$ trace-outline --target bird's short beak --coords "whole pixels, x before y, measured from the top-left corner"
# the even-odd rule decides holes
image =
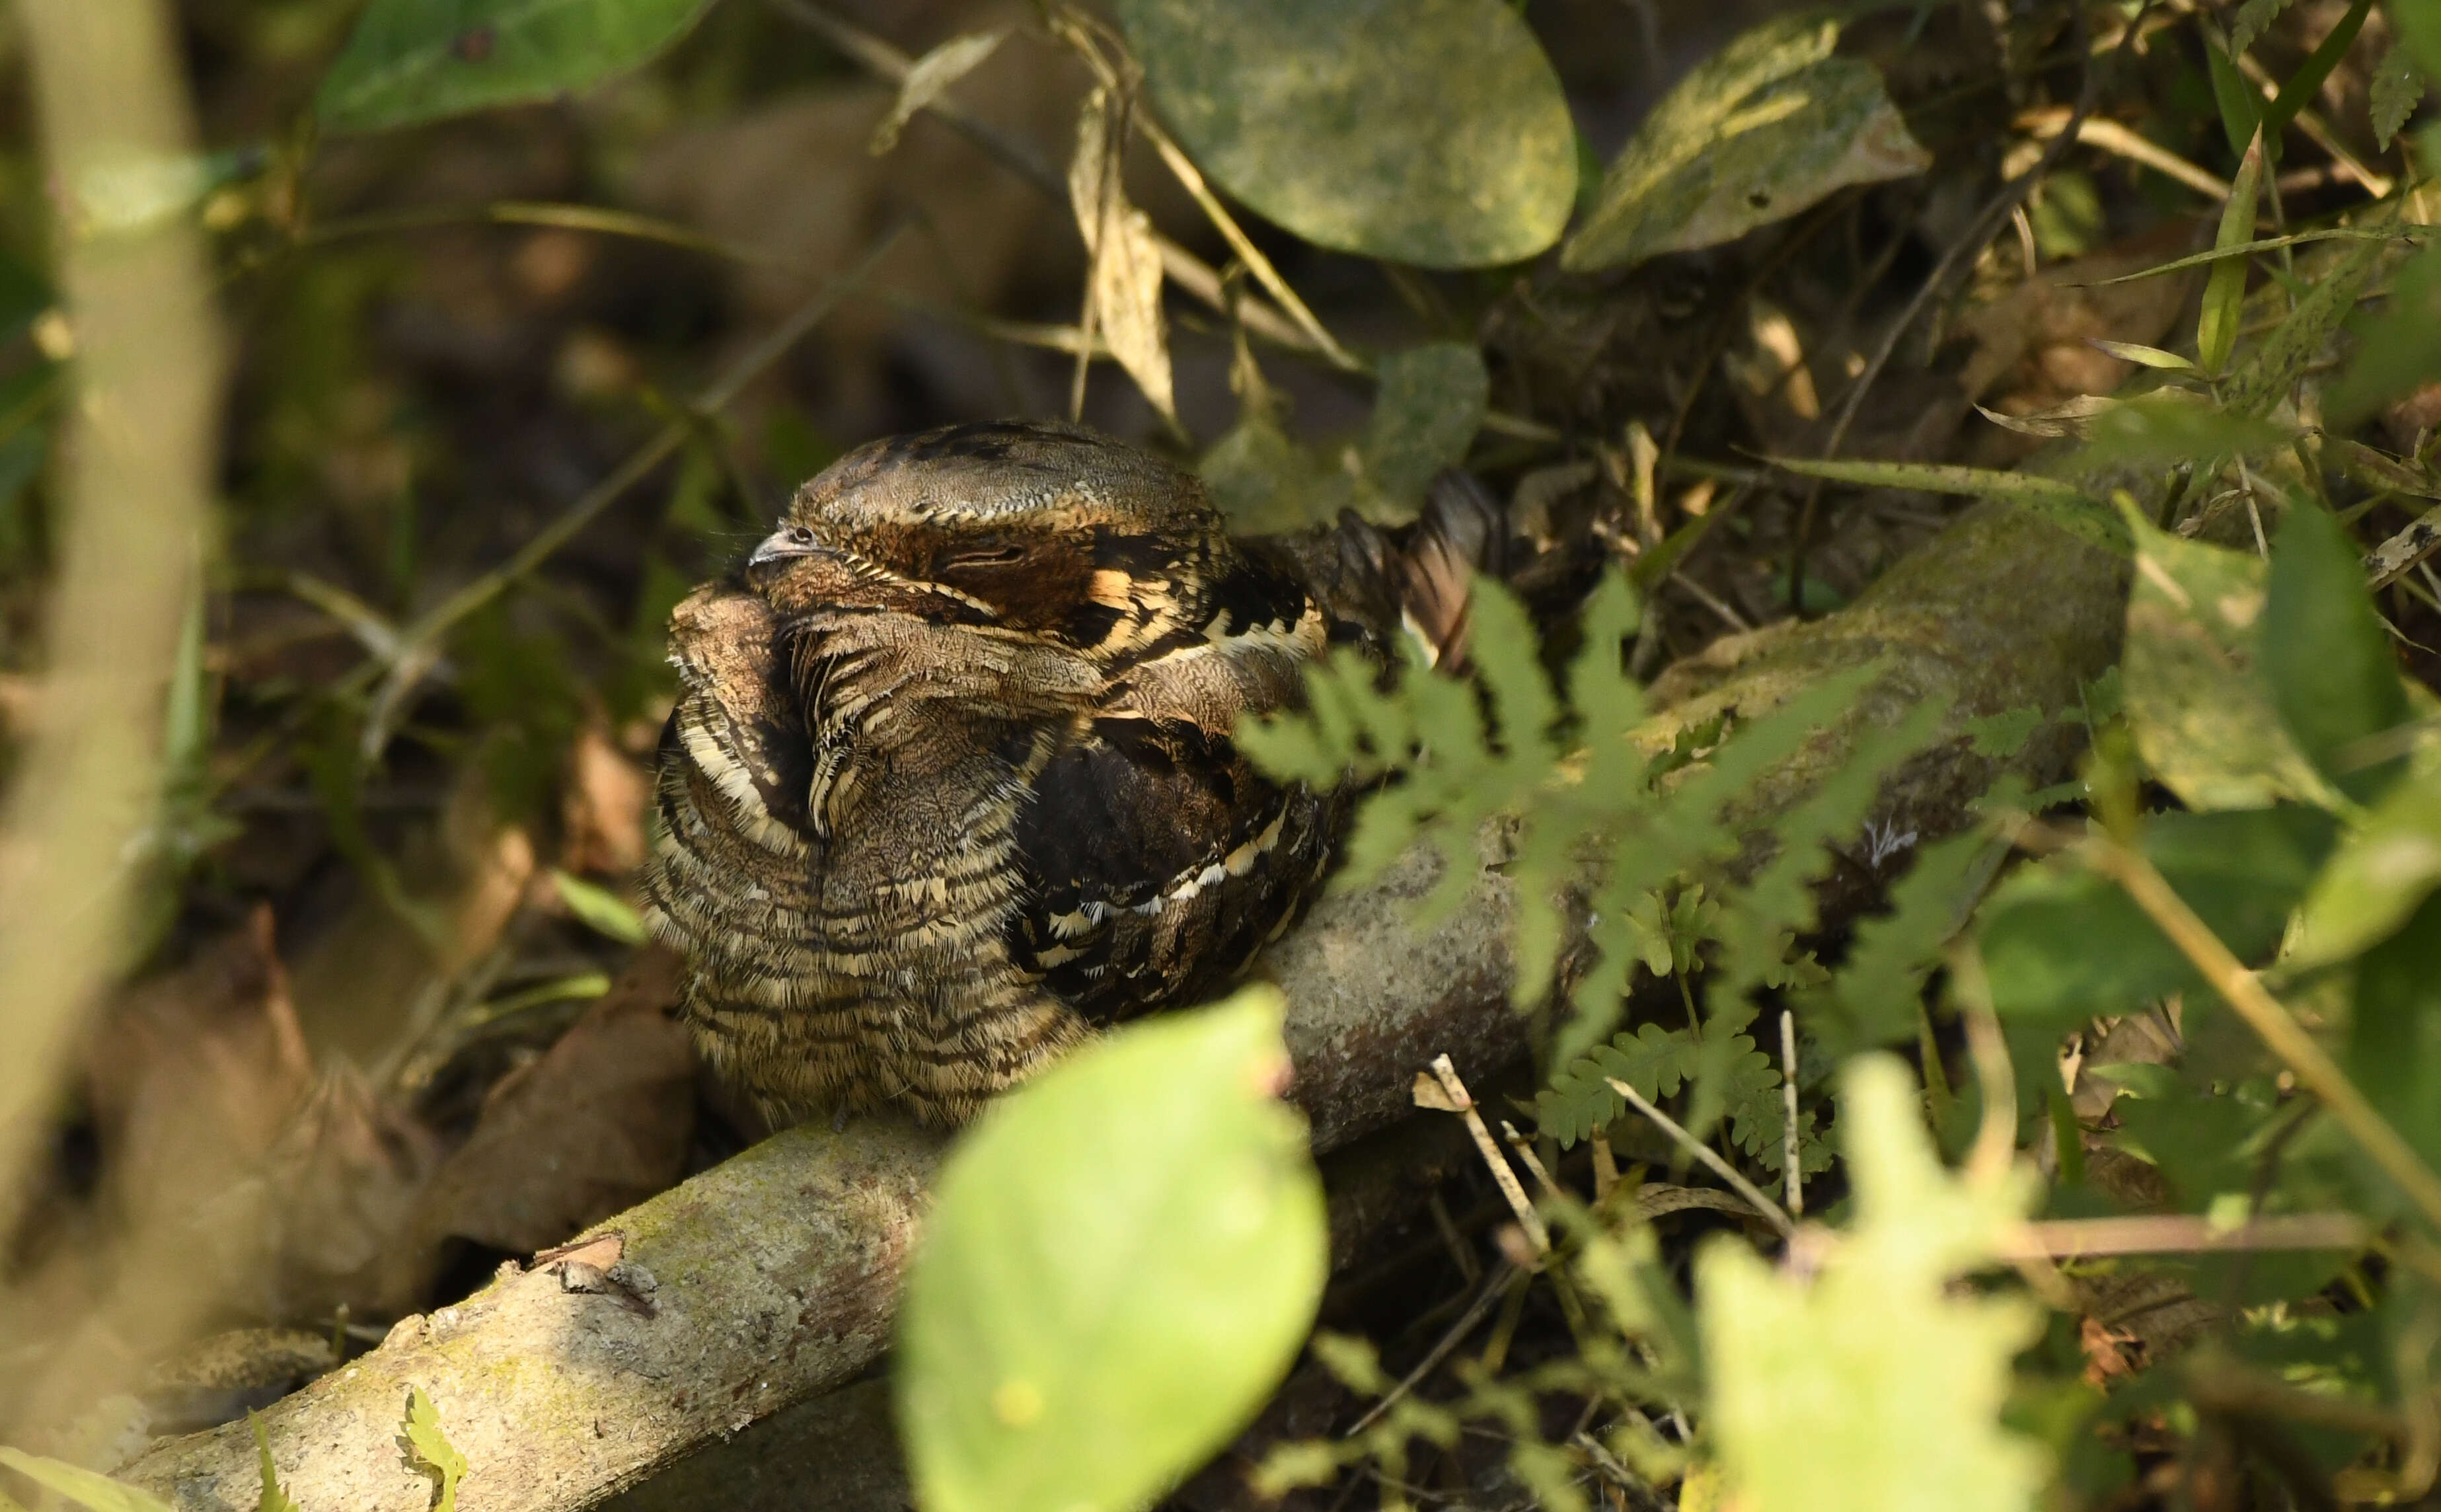
[[[749,559],[749,567],[758,567],[785,559],[820,553],[823,548],[811,535],[795,529],[784,526],[759,543]]]

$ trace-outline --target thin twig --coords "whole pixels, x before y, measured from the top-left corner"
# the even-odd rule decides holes
[[[1787,1210],[1792,1217],[1802,1218],[1803,1207],[1798,1090],[1798,1062],[1793,1013],[1784,1008],[1779,1017],[1783,1076],[1784,1132],[1783,1152]]]
[[[1528,1142],[1510,1121],[1504,1120],[1501,1125],[1502,1136],[1535,1179],[1546,1197],[1557,1200],[1564,1196]]]
[[[1521,1273],[1513,1264],[1505,1261],[1485,1278],[1464,1313],[1452,1324],[1427,1355],[1341,1435],[1347,1439],[1364,1431],[1418,1385],[1478,1325],[1495,1299],[1503,1295],[1510,1282]]]
[[[740,392],[823,320],[841,300],[859,286],[901,239],[909,224],[903,221],[884,232],[854,266],[825,285],[738,359],[730,369],[610,474],[526,543],[509,560],[471,580],[418,619],[400,638],[400,649],[373,708],[395,711],[438,659],[438,648],[450,629],[551,558],[606,508],[672,456],[705,419],[727,407]],[[378,719],[369,726],[368,738],[386,722]]]
[[[2130,1216],[2032,1221],[2022,1226],[2004,1252],[2061,1258],[2134,1254],[2270,1251],[2355,1251],[2372,1242],[2372,1228],[2351,1214],[2270,1215],[2225,1229],[2215,1229],[2207,1217],[2194,1215],[2145,1215]]]
[[[1448,1102],[1448,1110],[1460,1113],[1496,1183],[1537,1255],[1546,1255],[1550,1249],[1548,1230],[1533,1209],[1507,1161],[1503,1158],[1466,1087],[1456,1072],[1451,1057],[1445,1053],[1436,1056],[1430,1064],[1431,1072]]]
[[[1787,1212],[1762,1192],[1713,1151],[1622,1081],[1605,1077],[1607,1084],[1642,1115],[1722,1179],[1785,1237],[1796,1228]]]
[[[1836,457],[1864,401],[1895,352],[1895,349],[1925,310],[1946,288],[1961,260],[1980,248],[2015,207],[2021,203],[2075,142],[2099,101],[2106,73],[2114,73],[2142,31],[2141,24],[2154,0],[2144,0],[2144,9],[2129,26],[2109,59],[2096,66],[2085,47],[2088,21],[2081,7],[2073,12],[2083,56],[2088,59],[2077,103],[2038,159],[2024,172],[2005,182],[1947,249],[1899,315],[1846,392],[1819,455],[1826,459]],[[1801,612],[1801,582],[1823,481],[1817,477],[1810,481],[1792,545],[1786,599],[1793,612]]]
[[[2401,1190],[2431,1221],[2441,1225],[2441,1180],[2294,1017],[2179,895],[2148,858],[2106,837],[2094,836],[2080,844],[2077,852],[2089,866],[2117,881],[2144,912]]]

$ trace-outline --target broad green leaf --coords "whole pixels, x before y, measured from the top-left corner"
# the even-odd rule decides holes
[[[2217,374],[2225,368],[2233,349],[2242,312],[2248,262],[2233,256],[2214,263],[2201,302],[2197,336],[2200,366],[2206,373]],[[2215,243],[2217,249],[2227,249],[2252,239],[2256,203],[2263,175],[2264,151],[2262,131],[2259,126],[2244,155],[2224,207]]]
[[[1958,1271],[1991,1263],[2030,1196],[2022,1177],[1978,1188],[1942,1169],[1921,1118],[1911,1075],[1896,1058],[1876,1054],[1856,1059],[1844,1072],[1839,1125],[1855,1187],[1856,1226],[1830,1246],[1812,1276],[1776,1268],[1732,1238],[1716,1238],[1697,1254],[1697,1295],[1711,1407],[1707,1422],[1740,1504],[1753,1512],[2012,1512],[2034,1507],[2048,1473],[2041,1447],[2001,1426],[2001,1408],[2011,1390],[2013,1357],[2040,1333],[2039,1312],[2020,1297],[1984,1295],[1952,1285]]]
[[[559,897],[578,920],[600,934],[624,945],[642,945],[646,932],[637,910],[625,901],[603,887],[577,877],[556,867],[551,871],[551,879]]]
[[[149,1493],[65,1461],[29,1454],[12,1448],[0,1448],[0,1465],[18,1472],[48,1491],[90,1512],[172,1512],[168,1505]]]
[[[1856,484],[1986,497],[2017,505],[2083,542],[2123,556],[2130,548],[2125,528],[2105,506],[2075,485],[2037,474],[1942,464],[1792,459],[1770,457],[1770,463],[1803,475]]]
[[[2123,664],[2124,706],[2138,751],[2150,771],[2194,810],[2262,808],[2285,797],[2337,807],[2344,802],[2289,739],[2255,666],[2256,629],[2266,603],[2266,565],[2254,555],[2185,540],[2157,530],[2131,509],[2125,514],[2139,545]]]
[[[2380,308],[2360,321],[2362,338],[2356,356],[2342,379],[2329,391],[2325,405],[2334,428],[2353,424],[2421,386],[2441,379],[2441,341],[2432,340],[2432,332],[2441,331],[2441,245],[2424,249],[2398,268]]]
[[[297,1503],[288,1497],[279,1481],[270,1444],[267,1426],[258,1413],[248,1410],[247,1418],[258,1449],[260,1488],[256,1512],[302,1512]]]
[[[365,132],[408,125],[494,106],[544,99],[586,87],[642,65],[685,34],[708,7],[710,0],[371,0],[316,93],[316,108],[322,130],[336,133]]]
[[[993,1106],[950,1154],[906,1287],[896,1367],[899,1414],[914,1482],[927,1512],[1059,1512],[1142,1507],[1240,1429],[1287,1371],[1310,1327],[1327,1272],[1325,1213],[1300,1120],[1272,1096],[1289,1068],[1279,1038],[1283,1006],[1275,991],[1254,987],[1218,1007],[1149,1020],[1085,1049]]]
[[[2408,701],[2389,640],[2366,590],[2361,555],[2340,522],[2322,508],[2305,503],[2289,509],[2272,550],[2267,601],[2258,636],[2257,663],[2269,684],[2272,701],[2296,746],[2334,785],[2360,801],[2368,801],[2398,771],[2396,763],[2349,769],[2342,754],[2352,744],[2392,729],[2409,719]]]
[[[2116,885],[2083,866],[2065,860],[2020,872],[1996,891],[1983,911],[1980,946],[1996,1010],[2006,1017],[2070,1025],[2094,1015],[2127,1012],[2163,993],[2204,986],[2185,958]],[[2241,960],[2261,963],[2278,946],[2290,911],[2306,893],[2336,837],[2336,822],[2324,812],[2298,804],[2245,812],[2160,815],[2146,825],[2143,850],[2180,896]]]
[[[1501,0],[1354,0],[1320,6],[1294,0],[1246,0],[1220,7],[1194,0],[1118,0],[1114,8],[1163,117],[1199,167],[1222,189],[1290,231],[1321,246],[1431,267],[1458,268],[1515,262],[1543,251],[1560,236],[1576,191],[1575,132],[1555,72],[1522,18]]]
[[[2357,962],[2348,1046],[2350,1077],[2429,1163],[2441,1162],[2441,895],[2428,895],[2401,929],[2371,948]]]
[[[2441,83],[2441,9],[2425,0],[2397,0],[2388,8],[2388,14],[2400,41],[2430,80]]]
[[[1334,520],[1341,509],[1355,504],[1355,484],[1344,469],[1328,466],[1286,434],[1266,405],[1247,404],[1237,425],[1216,441],[1198,462],[1198,472],[1216,504],[1237,532],[1255,534],[1289,531]]]
[[[1479,351],[1470,344],[1444,341],[1392,353],[1380,364],[1380,390],[1360,444],[1365,473],[1397,514],[1410,518],[1435,475],[1461,461],[1480,426],[1489,403],[1490,380]]]
[[[436,1406],[420,1387],[410,1389],[403,1431],[406,1446],[420,1464],[420,1467],[435,1481],[437,1495],[431,1512],[455,1512],[455,1492],[469,1467],[465,1457],[449,1443],[441,1425]]]
[[[1714,245],[1801,211],[1842,187],[1913,175],[1930,166],[1930,155],[1913,139],[1870,63],[1833,55],[1839,25],[1816,13],[1773,19],[1741,36],[1686,76],[1654,109],[1607,171],[1588,219],[1563,248],[1563,266],[1578,272],[1636,262],[1657,255]]]
[[[2290,963],[2302,968],[2349,959],[2394,932],[2441,883],[2441,765],[2428,764],[2388,792],[2347,837],[2305,899]]]

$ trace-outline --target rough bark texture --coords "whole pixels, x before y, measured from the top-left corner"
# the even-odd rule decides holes
[[[769,1477],[771,1465],[824,1466],[823,1446],[879,1431],[877,1390],[834,1391],[869,1368],[886,1344],[902,1266],[939,1156],[938,1142],[885,1122],[862,1121],[836,1133],[819,1125],[787,1132],[602,1226],[624,1237],[616,1266],[598,1249],[584,1264],[505,1275],[466,1304],[402,1323],[382,1347],[268,1412],[271,1443],[292,1494],[304,1505],[378,1512],[425,1512],[432,1484],[404,1464],[395,1438],[409,1386],[438,1402],[443,1428],[472,1467],[458,1494],[465,1512],[531,1512],[589,1505],[784,1409],[750,1456],[706,1449],[688,1504],[727,1504],[719,1485]],[[1657,736],[1727,708],[1752,715],[1832,670],[1884,657],[1890,674],[1843,722],[1765,780],[1751,816],[1761,821],[1806,794],[1861,731],[1927,695],[1951,699],[1950,734],[1969,717],[2029,706],[2058,711],[2117,657],[2125,578],[2120,564],[2024,515],[1982,505],[1840,615],[1739,638],[1669,671],[1655,687]],[[1447,1050],[1472,1076],[1514,1058],[1525,1042],[1506,1004],[1508,883],[1488,872],[1466,906],[1437,930],[1411,930],[1406,911],[1434,883],[1437,862],[1413,855],[1370,889],[1328,899],[1265,963],[1290,996],[1296,1090],[1324,1149],[1383,1125],[1406,1109],[1410,1078],[1431,1054]],[[121,1473],[189,1509],[250,1508],[257,1495],[256,1451],[244,1423],[160,1445]],[[1993,768],[1955,737],[1902,770],[1886,788],[1882,812],[1927,839],[1954,828]],[[2038,783],[2064,777],[2074,750],[2058,732],[2039,739],[2010,765]],[[1862,900],[1829,898],[1830,916]]]

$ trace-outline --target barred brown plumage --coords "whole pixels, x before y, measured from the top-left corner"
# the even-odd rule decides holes
[[[672,653],[682,689],[662,738],[646,919],[688,962],[685,1011],[705,1063],[735,1100],[773,1127],[828,1111],[902,1104],[928,1123],[962,1123],[986,1099],[1118,1017],[1211,995],[1290,922],[1326,866],[1348,797],[1266,782],[1233,745],[1237,718],[1295,703],[1306,661],[1343,642],[1382,657],[1401,619],[1454,634],[1483,522],[1441,509],[1403,551],[1357,520],[1305,537],[1232,539],[1195,479],[1158,459],[1074,426],[1006,423],[957,426],[863,445],[800,489],[776,530],[736,574],[696,589],[672,616]]]

